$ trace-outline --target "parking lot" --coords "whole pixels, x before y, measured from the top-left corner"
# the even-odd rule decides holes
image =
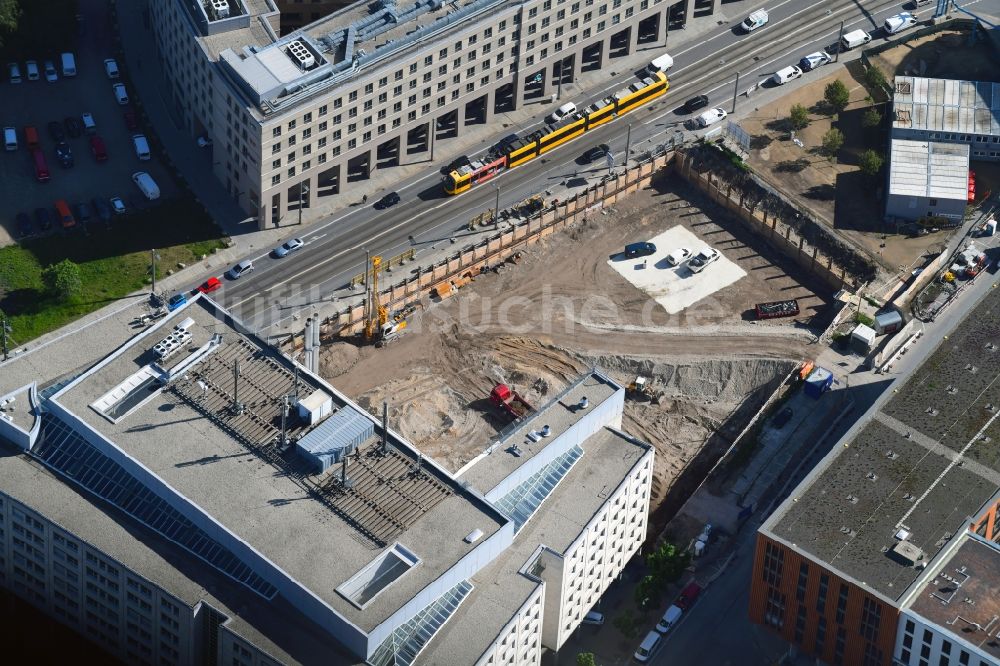
[[[140,133],[149,135],[144,126],[141,109],[129,80],[130,68],[114,53],[116,41],[105,2],[81,2],[82,22],[77,44],[65,49],[75,54],[76,77],[64,77],[59,52],[24,53],[18,63],[22,79],[20,84],[11,84],[6,62],[0,80],[0,126],[16,128],[19,148],[15,151],[4,151],[0,157],[0,196],[5,203],[0,215],[0,245],[6,245],[21,237],[15,221],[18,213],[27,213],[31,218],[31,234],[61,233],[53,202],[63,198],[72,208],[81,203],[87,203],[93,224],[101,224],[91,202],[96,198],[106,203],[112,197],[122,197],[129,212],[155,204],[146,199],[132,181],[131,173],[146,170],[155,180],[163,197],[170,197],[176,190],[165,168],[157,161],[155,152],[150,160],[139,161],[131,136]],[[42,153],[51,179],[43,183],[36,179],[35,163],[25,137],[25,126],[36,128]],[[73,166],[63,167],[56,153],[56,143],[48,124],[58,122],[72,153]],[[25,60],[35,60],[41,70],[45,60],[52,60],[58,73],[58,81],[47,82],[43,71],[38,80],[28,80]],[[85,132],[75,137],[68,133],[66,119],[72,118],[79,122],[83,113],[90,113],[96,125],[91,135]],[[35,221],[34,211],[39,208],[49,209],[53,220],[52,228],[43,233]],[[116,82],[109,79],[103,62],[106,58],[116,58],[122,76]],[[103,142],[108,159],[98,162],[92,149],[91,137],[97,135]],[[124,84],[130,99],[127,105],[119,105],[111,86],[119,82]],[[127,110],[134,114],[137,129],[129,129],[123,116]]]

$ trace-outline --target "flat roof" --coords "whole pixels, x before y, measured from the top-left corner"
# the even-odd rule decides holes
[[[361,629],[369,632],[475,548],[462,539],[477,528],[488,538],[508,521],[480,498],[469,493],[440,468],[393,435],[393,453],[380,456],[375,440],[364,443],[349,465],[349,476],[356,481],[353,489],[345,492],[337,482],[340,466],[319,478],[291,451],[279,456],[272,441],[281,421],[275,397],[291,389],[290,361],[239,330],[235,321],[204,296],[169,315],[157,328],[146,331],[52,399],[159,477]],[[191,341],[168,365],[183,364],[192,349],[220,335],[219,349],[191,366],[164,391],[155,392],[114,423],[91,405],[153,359],[151,348],[177,323],[190,317]],[[398,542],[422,560],[361,609],[335,590],[371,562],[393,542]],[[236,355],[244,366],[240,396],[247,410],[241,417],[232,416],[226,407],[232,372],[209,373],[210,366],[229,363],[227,354]],[[303,387],[322,388],[333,396],[335,408],[361,410],[331,387],[303,372],[300,377]],[[386,535],[373,527],[388,525],[396,527]],[[196,383],[205,382],[204,399]]]
[[[899,139],[891,139],[890,177],[890,194],[897,195],[967,201],[968,195],[970,145],[965,144]]]
[[[462,605],[459,613],[442,627],[420,657],[425,663],[473,664],[495,640],[513,616],[530,597],[540,582],[520,572],[540,545],[563,554],[645,455],[654,455],[651,446],[605,426],[581,443],[584,453],[535,514],[516,536],[513,545],[496,560],[473,577],[474,591]],[[491,456],[478,464],[492,464],[495,457]]]
[[[1000,135],[1000,83],[928,78],[909,76],[897,76],[894,80],[893,105],[894,118],[893,123],[894,128],[977,135]]]
[[[461,479],[470,483],[485,495],[520,467],[527,464],[554,439],[613,396],[620,389],[613,381],[596,372],[591,372],[576,381],[528,417],[513,424],[509,430],[500,433],[487,449],[487,454],[480,457],[460,474]],[[531,439],[529,433],[541,431],[544,426],[550,427],[550,436]],[[587,399],[589,405],[587,409],[578,409],[583,398]]]
[[[1000,546],[966,533],[961,544],[949,559],[940,563],[921,587],[908,609],[930,621],[943,631],[948,631],[958,640],[970,643],[1000,661],[1000,624],[996,621],[1000,615]]]
[[[920,570],[892,552],[901,537],[921,550],[924,564],[930,563],[994,494],[1000,484],[1000,292],[992,290],[907,379],[899,378],[766,521],[760,532],[784,542],[889,599],[896,600],[919,578]]]

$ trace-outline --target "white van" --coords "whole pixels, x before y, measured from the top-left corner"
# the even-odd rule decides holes
[[[641,663],[648,662],[653,653],[659,645],[661,638],[660,634],[655,631],[650,631],[646,636],[638,648],[633,655],[635,660]]]
[[[802,74],[802,70],[797,66],[789,66],[779,70],[772,75],[771,80],[775,85],[782,85],[787,82],[800,77]]]
[[[842,36],[841,42],[844,49],[851,49],[870,42],[871,40],[871,36],[863,30],[859,29],[847,33]]]
[[[660,620],[655,627],[656,631],[662,634],[667,633],[677,622],[680,618],[683,612],[682,609],[675,605],[671,605]]]
[[[145,136],[141,134],[137,134],[132,136],[135,151],[139,160],[144,161],[150,160],[150,150],[148,142]]]
[[[77,73],[74,54],[67,52],[61,54],[62,72],[64,77],[75,77]]]
[[[668,54],[664,54],[651,61],[651,63],[647,66],[647,70],[650,74],[654,74],[657,72],[665,72],[671,68],[673,64],[673,58]]]
[[[4,127],[3,130],[6,151],[15,151],[18,149],[17,134],[15,127]]]
[[[703,113],[696,118],[696,122],[698,126],[704,128],[722,120],[727,116],[727,112],[722,107],[716,107]]]
[[[136,185],[148,200],[154,200],[160,198],[160,190],[158,186],[148,173],[139,171],[132,174],[132,179]]]
[[[764,9],[753,11],[741,24],[741,28],[748,33],[753,31],[763,26],[768,22],[769,18],[767,11]]]

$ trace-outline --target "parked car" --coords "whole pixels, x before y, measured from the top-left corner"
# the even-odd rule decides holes
[[[31,235],[33,230],[30,217],[26,213],[22,212],[16,215],[16,225],[18,233],[21,237],[25,237]]]
[[[116,80],[119,79],[120,74],[118,66],[115,59],[108,59],[104,60],[104,66],[107,77],[112,80]]]
[[[400,202],[400,198],[397,192],[390,192],[377,201],[374,206],[377,209],[386,209]]]
[[[81,136],[83,131],[83,127],[81,121],[74,117],[69,117],[64,120],[64,126],[68,135],[72,138],[77,138]]]
[[[161,193],[159,187],[153,178],[146,172],[141,171],[132,173],[132,179],[138,188],[147,199],[151,201],[159,198]]]
[[[597,160],[603,158],[611,152],[610,146],[607,144],[601,144],[590,149],[583,155],[583,161],[586,163],[592,163]]]
[[[10,84],[19,84],[22,82],[21,73],[19,65],[15,62],[10,62],[12,63],[8,63],[7,68]]]
[[[215,291],[222,287],[222,282],[216,277],[211,277],[200,285],[196,290],[201,293],[207,294]]]
[[[520,138],[517,134],[509,134],[501,139],[494,147],[497,152],[505,152],[507,148]]]
[[[26,76],[29,81],[36,81],[40,80],[40,73],[39,68],[37,62],[33,60],[30,60],[25,63]]]
[[[110,223],[113,216],[112,210],[108,202],[101,198],[96,197],[92,199],[91,204],[98,218],[106,223]]]
[[[690,113],[696,110],[704,107],[708,105],[709,99],[707,95],[699,95],[687,100],[684,105],[685,112]]]
[[[753,12],[741,23],[740,27],[747,33],[751,32],[763,26],[768,22],[769,18],[767,11],[762,9]]]
[[[571,102],[567,102],[559,107],[549,115],[549,121],[553,123],[557,122],[570,115],[576,112],[577,108],[575,104]]]
[[[91,136],[89,141],[92,154],[97,162],[103,162],[108,160],[108,155],[105,143],[101,137],[97,135]]]
[[[782,85],[801,76],[803,71],[797,66],[789,66],[780,69],[771,76],[770,79],[775,85]]]
[[[692,606],[699,596],[702,589],[698,583],[692,581],[684,588],[674,602],[674,605],[683,610],[687,610]]]
[[[286,256],[289,254],[298,250],[304,246],[304,242],[299,238],[292,238],[274,249],[273,252],[274,256],[281,258]]]
[[[811,53],[803,57],[799,62],[799,67],[804,71],[810,71],[831,62],[832,58],[827,52],[822,50],[817,52]]]
[[[786,407],[776,415],[773,421],[774,427],[779,429],[783,427],[790,421],[794,414],[792,407]]]
[[[53,61],[49,60],[45,60],[43,64],[43,68],[46,81],[50,83],[56,82],[58,79],[58,74]]]
[[[655,244],[648,242],[637,242],[625,246],[624,251],[624,256],[627,258],[635,258],[647,256],[654,254],[656,252],[656,248]]]
[[[914,26],[917,25],[917,18],[909,12],[902,12],[885,19],[883,27],[885,32],[890,35],[896,34]]]
[[[690,259],[688,263],[688,267],[694,274],[702,271],[710,264],[718,260],[721,255],[717,249],[713,248],[704,248],[695,256]]]
[[[90,206],[85,202],[79,202],[73,206],[73,211],[75,219],[81,224],[85,224],[89,222],[91,218],[91,213]]]
[[[70,229],[76,226],[76,221],[67,202],[63,198],[55,201],[54,207],[58,218],[63,229]]]
[[[197,138],[196,142],[199,148],[206,148],[212,146],[213,142],[208,136],[202,135]]]
[[[58,143],[64,141],[66,137],[62,124],[57,121],[50,121],[47,125],[48,131],[52,140]]]
[[[661,638],[660,634],[655,631],[650,631],[643,640],[638,649],[634,652],[633,657],[638,663],[647,663],[660,646]]]
[[[134,111],[130,110],[123,111],[123,119],[127,129],[130,130],[136,130],[138,127],[137,119]]]
[[[124,215],[127,211],[126,205],[123,200],[119,197],[113,197],[109,199],[109,203],[115,215]]]
[[[605,617],[603,613],[596,611],[589,611],[581,620],[581,624],[584,624],[596,626],[602,626],[605,621]]]
[[[667,255],[666,260],[672,266],[679,266],[691,257],[692,252],[687,248],[678,248]]]
[[[59,141],[55,147],[55,156],[63,168],[69,168],[74,166],[74,158],[69,144],[65,141]]]
[[[81,114],[81,119],[84,132],[88,134],[95,134],[97,130],[96,123],[92,114],[87,112]]]
[[[699,127],[704,128],[722,120],[728,115],[724,108],[717,107],[704,112],[696,118],[696,122]]]
[[[116,83],[112,87],[116,100],[119,105],[127,105],[129,101],[128,95],[124,84]]]
[[[173,311],[188,303],[186,294],[182,293],[178,293],[168,299],[167,303],[168,311]]]
[[[52,226],[52,213],[48,208],[35,208],[34,214],[35,222],[40,231],[48,231]]]
[[[254,270],[254,266],[251,260],[243,260],[232,267],[226,274],[231,280],[236,280],[249,273]]]

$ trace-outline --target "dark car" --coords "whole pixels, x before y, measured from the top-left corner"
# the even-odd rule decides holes
[[[106,223],[110,223],[113,215],[111,208],[107,201],[101,198],[96,197],[92,199],[91,204],[98,218]]]
[[[19,235],[23,237],[31,235],[33,229],[31,219],[28,214],[22,212],[16,215],[16,224]]]
[[[494,147],[498,152],[505,152],[509,146],[519,139],[519,136],[516,134],[510,134],[501,139]]]
[[[108,160],[108,155],[105,143],[101,137],[97,135],[90,136],[90,145],[92,154],[97,162],[103,162]]]
[[[698,95],[686,101],[684,105],[684,109],[688,114],[709,104],[709,98],[705,95]]]
[[[74,160],[71,148],[66,141],[60,141],[55,147],[55,155],[60,164],[65,168],[71,168],[74,164]]]
[[[591,163],[605,156],[611,152],[609,145],[605,144],[601,144],[594,147],[589,150],[582,156],[585,163]]]
[[[654,254],[656,252],[656,248],[655,244],[648,242],[639,242],[626,245],[624,249],[624,254],[626,258],[635,258],[647,256]]]
[[[775,417],[773,423],[776,428],[782,428],[790,421],[794,414],[792,408],[786,407]]]
[[[384,196],[375,204],[375,208],[384,209],[399,203],[400,198],[397,192],[390,192]]]
[[[453,161],[447,166],[447,171],[450,172],[458,169],[463,166],[471,164],[470,159],[464,155],[457,158]]]
[[[128,130],[136,130],[138,127],[138,125],[135,113],[131,110],[126,110],[123,114],[123,119],[126,126]]]
[[[41,231],[48,231],[52,226],[53,220],[51,211],[46,208],[35,208],[34,215],[36,224]]]
[[[66,137],[62,124],[57,121],[50,121],[47,126],[51,138],[56,142],[63,142]]]
[[[83,132],[82,124],[80,120],[74,117],[69,117],[64,120],[65,129],[68,135],[73,138],[77,138],[81,136]]]
[[[73,212],[78,223],[85,224],[91,220],[91,213],[90,206],[85,202],[81,202],[73,205]]]

